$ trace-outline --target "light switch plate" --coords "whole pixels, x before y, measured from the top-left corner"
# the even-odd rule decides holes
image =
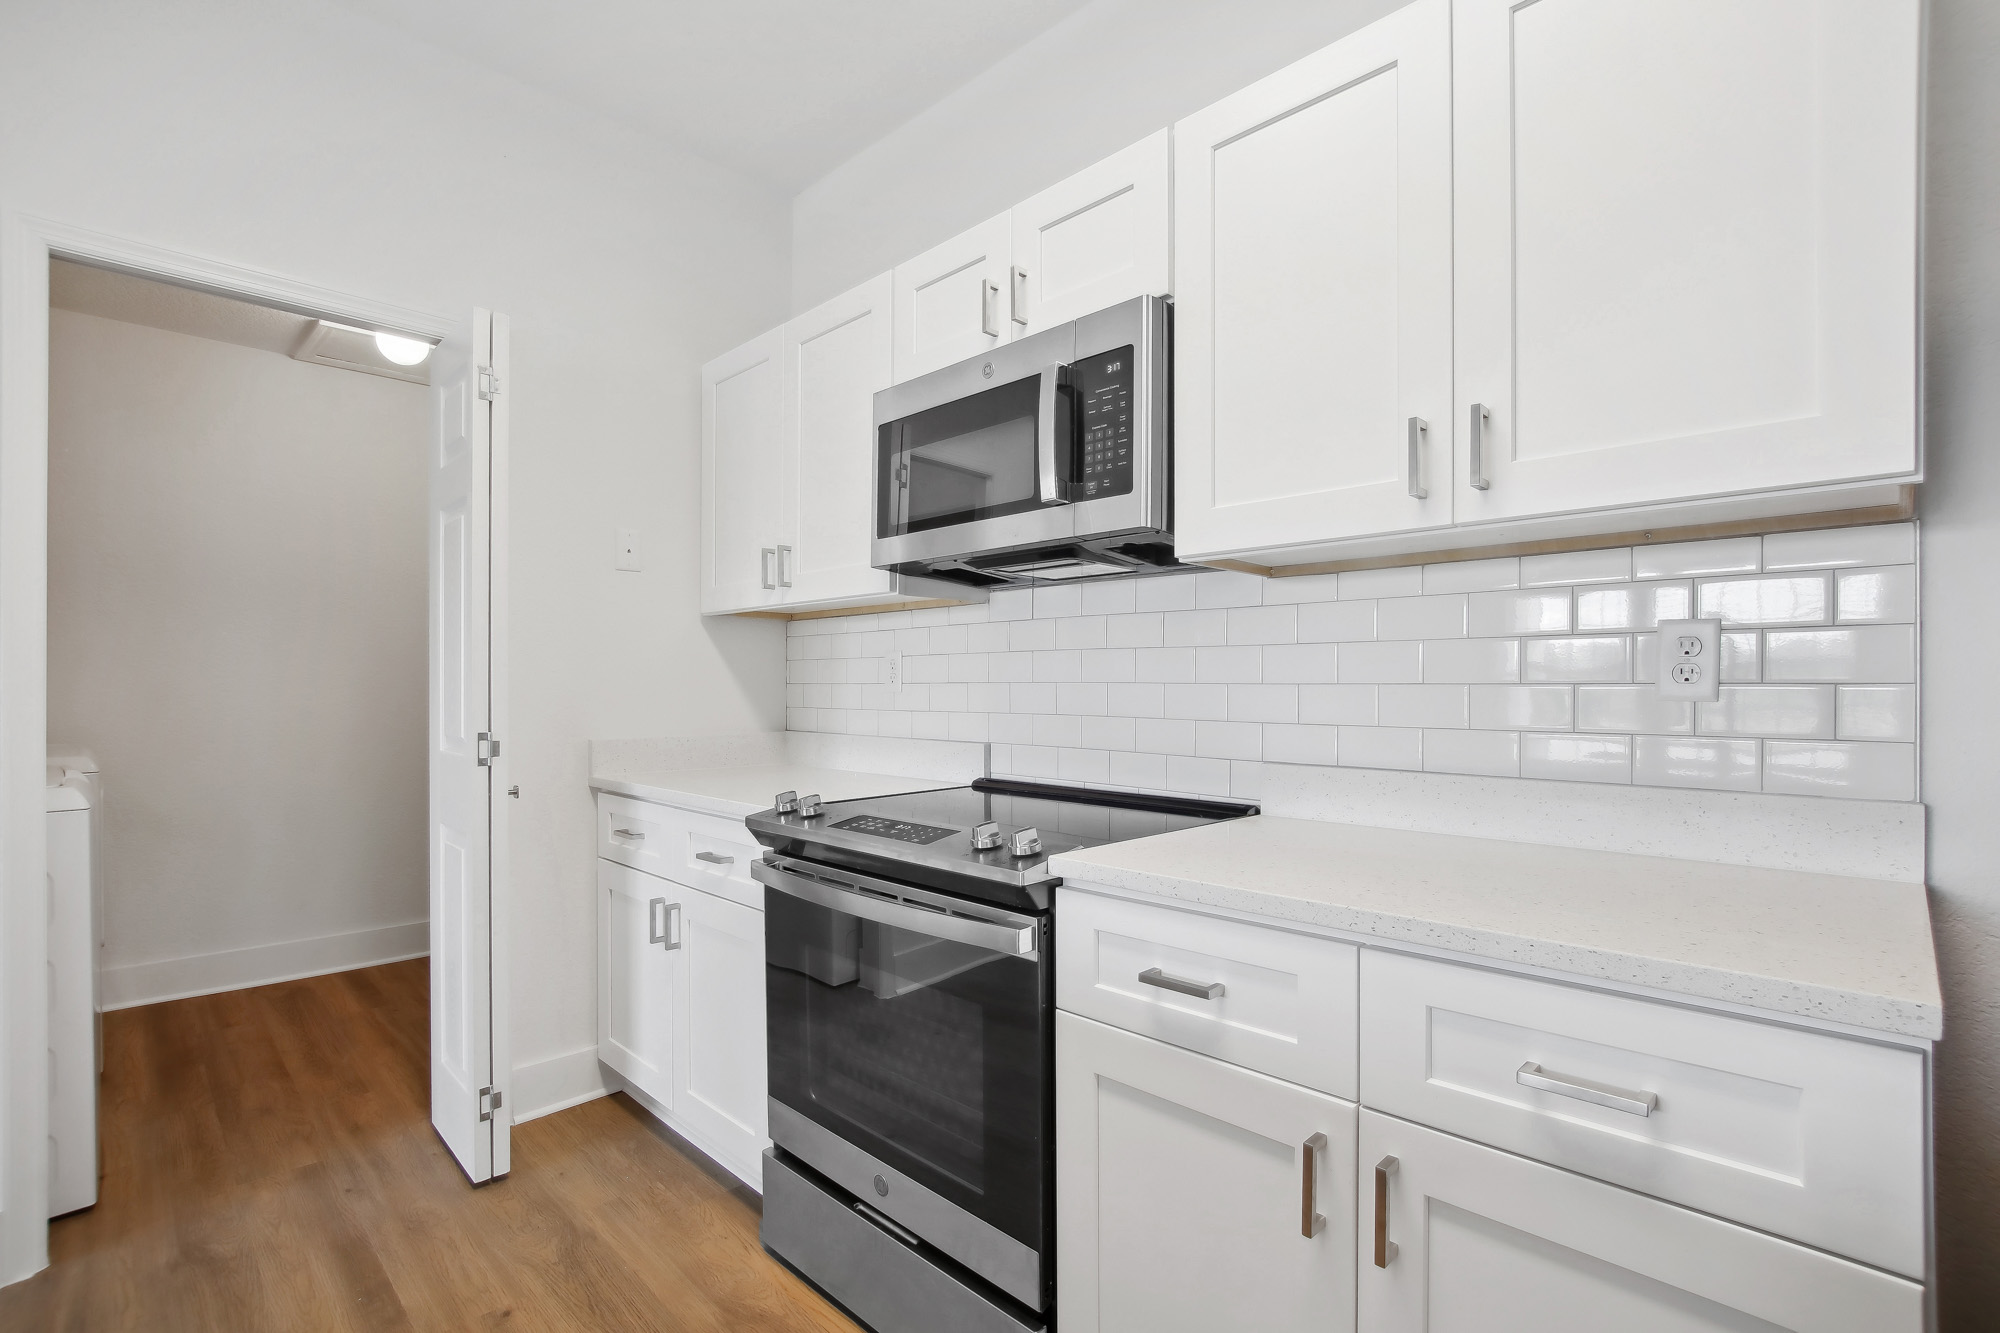
[[[1659,655],[1656,677],[1660,698],[1697,702],[1717,701],[1721,675],[1721,620],[1703,620],[1661,620],[1657,628],[1657,648]]]
[[[621,528],[615,530],[615,568],[620,571],[631,572],[640,572],[642,567],[638,547],[638,535],[636,529]]]

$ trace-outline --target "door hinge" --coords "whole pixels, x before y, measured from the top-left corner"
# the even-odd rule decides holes
[[[495,1088],[487,1087],[479,1091],[479,1120],[490,1121],[503,1104],[503,1094]]]
[[[482,366],[477,369],[478,387],[478,395],[480,399],[490,401],[496,399],[501,391],[500,379],[491,366]]]
[[[490,733],[482,732],[477,735],[477,761],[480,766],[490,766],[501,751],[497,741]]]

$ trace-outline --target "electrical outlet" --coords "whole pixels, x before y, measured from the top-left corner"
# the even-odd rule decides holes
[[[1661,620],[1657,628],[1657,649],[1659,656],[1656,678],[1661,699],[1708,702],[1717,700],[1721,674],[1721,620]]]
[[[640,572],[642,567],[639,553],[637,529],[620,528],[615,530],[615,569],[626,572]]]
[[[903,681],[903,672],[902,653],[893,650],[885,657],[884,683],[891,688],[901,688]]]

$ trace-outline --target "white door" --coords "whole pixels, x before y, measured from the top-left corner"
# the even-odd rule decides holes
[[[758,1179],[766,1140],[767,1096],[763,913],[740,904],[692,888],[683,895],[684,912],[680,934],[684,1000],[679,1005],[675,1112],[701,1144],[739,1173]]]
[[[792,455],[797,517],[795,551],[788,563],[788,603],[814,603],[848,598],[889,595],[891,576],[872,567],[874,455],[873,395],[892,384],[892,276],[887,273],[788,322],[782,330],[783,438]]]
[[[1020,334],[1032,333],[1143,295],[1167,295],[1170,290],[1170,132],[1164,129],[1034,196],[1011,211],[1013,236],[1007,307],[1008,317]]]
[[[1356,1110],[1353,1104],[1065,1012],[1057,1012],[1057,1174],[1058,1324],[1068,1333],[1140,1333],[1144,1330],[1258,1330],[1262,1333],[1336,1333],[1354,1329],[1354,1155]]]
[[[684,900],[693,893],[670,882],[600,858],[597,864],[599,892],[599,1058],[667,1110],[673,1109],[677,1013],[682,1003],[682,942],[685,936]]]
[[[795,492],[787,471],[789,459],[783,440],[778,330],[773,330],[714,360],[703,368],[703,479],[702,610],[710,614],[769,608],[784,599],[785,568],[792,558],[789,507]]]
[[[1601,1333],[1612,1328],[1647,1333],[1919,1333],[1923,1326],[1923,1289],[1916,1283],[1594,1180],[1364,1109],[1360,1114],[1359,1321],[1371,1333]]]
[[[1457,0],[1454,15],[1459,522],[1907,474],[1915,466],[1921,0]],[[1472,484],[1470,421],[1481,408],[1484,482]]]
[[[505,657],[494,649],[495,610],[505,605],[496,595],[495,521],[504,511],[504,384],[509,375],[505,318],[476,310],[469,339],[447,339],[433,355],[431,372],[435,427],[430,466],[430,833],[431,1105],[433,1124],[473,1182],[507,1172],[508,1140],[504,1102],[505,1035],[495,1022],[496,904],[493,798],[502,785],[495,732],[496,674]]]
[[[1175,127],[1176,545],[1182,557],[1200,559],[1451,523],[1452,387],[1450,12],[1447,0],[1421,0],[1179,123]]]
[[[1012,240],[1011,215],[1004,213],[900,265],[894,271],[894,377],[899,383],[989,350],[1012,338],[1013,328],[1006,309],[1006,287]]]

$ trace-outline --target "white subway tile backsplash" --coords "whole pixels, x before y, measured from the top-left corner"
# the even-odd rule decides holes
[[[1914,621],[1917,603],[1916,569],[1912,565],[1838,571],[1835,575],[1836,591],[1836,619],[1838,623],[1908,623]]]
[[[1769,741],[1764,744],[1764,792],[1841,796],[1860,799],[1911,800],[1916,796],[1915,745],[1880,742],[1842,742],[1815,744]]]
[[[1520,587],[1521,563],[1517,557],[1499,559],[1441,562],[1422,567],[1422,587],[1425,594],[1486,591]]]
[[[1762,568],[1762,540],[1759,536],[1638,547],[1633,550],[1634,577],[1640,579],[1666,579],[1705,575],[1756,572]]]
[[[1862,565],[1908,564],[1915,561],[1915,526],[1909,522],[1885,525],[1767,535],[1764,539],[1764,568],[1768,571],[1848,567]]]
[[[1411,640],[1464,636],[1467,631],[1467,597],[1464,593],[1443,595],[1384,599],[1377,603],[1377,637],[1386,640]]]
[[[1915,631],[1913,625],[1886,625],[1807,631],[1767,631],[1764,637],[1763,678],[1768,681],[1826,681],[1900,683],[1915,681]]]
[[[1797,625],[1826,624],[1831,618],[1832,604],[1830,575],[1823,573],[1701,582],[1697,586],[1697,617],[1722,620],[1727,625]]]
[[[1760,742],[1753,739],[1723,739],[1703,737],[1641,735],[1635,738],[1633,782],[1643,785],[1754,792],[1761,788]]]
[[[1570,552],[1525,557],[1521,558],[1521,587],[1533,587],[1627,581],[1633,577],[1632,552],[1628,547],[1606,550]]]
[[[1917,705],[1915,685],[1844,685],[1837,688],[1837,736],[1845,740],[1915,741],[1917,729]]]
[[[786,722],[792,730],[988,742],[995,774],[1257,799],[1269,763],[1364,767],[1890,799],[1915,797],[1917,583],[1913,527],[1905,524],[1656,547],[1623,548],[1266,580],[1227,571],[1126,579],[1038,590],[999,589],[984,603],[791,622],[786,637]],[[1693,708],[1657,698],[1657,619],[1691,614],[1724,617],[1722,698]],[[901,655],[903,684],[887,684],[889,655]]]

